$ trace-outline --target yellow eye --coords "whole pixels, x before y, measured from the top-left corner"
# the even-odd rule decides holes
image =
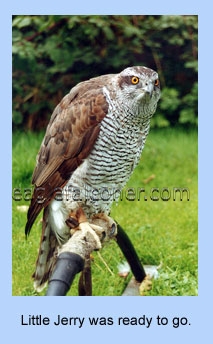
[[[159,86],[159,79],[156,79],[154,84],[155,86]]]
[[[135,76],[134,75],[131,79],[132,84],[136,85],[137,84],[139,83],[139,78]]]

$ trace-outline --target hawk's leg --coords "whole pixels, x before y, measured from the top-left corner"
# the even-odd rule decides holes
[[[96,233],[101,243],[111,240],[113,238],[117,235],[117,226],[115,222],[112,218],[107,215],[103,213],[98,213],[94,215],[89,219],[88,220],[82,208],[78,208],[70,213],[68,218],[66,221],[67,226],[70,228],[71,236],[76,230],[80,230],[79,229],[83,231],[88,230],[92,230],[92,233]],[[100,243],[100,247],[96,247],[101,249],[101,244]]]

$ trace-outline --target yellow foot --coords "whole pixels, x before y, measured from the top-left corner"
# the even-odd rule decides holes
[[[99,240],[102,242],[108,241],[117,235],[117,226],[114,220],[107,215],[103,213],[99,213],[94,215],[89,219],[88,220],[82,208],[79,208],[75,210],[70,212],[68,219],[66,221],[67,226],[70,228],[71,235],[72,235],[76,232],[74,231],[81,229],[85,230],[90,228],[90,230],[92,230],[96,233],[99,238]]]
[[[91,226],[96,232],[100,238],[101,242],[106,242],[114,238],[117,234],[117,225],[113,219],[107,215],[103,213],[99,213],[97,214],[96,214],[91,218],[90,223]]]

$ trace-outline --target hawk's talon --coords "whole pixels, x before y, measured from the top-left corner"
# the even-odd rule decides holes
[[[117,233],[117,227],[115,223],[113,223],[111,227],[111,232],[109,233],[109,237],[112,237],[116,235]]]
[[[79,222],[76,220],[77,219],[71,216],[69,216],[68,220],[67,218],[65,222],[68,227],[72,230],[73,229],[77,229],[79,225]]]
[[[102,230],[100,231],[99,229],[97,234],[101,235],[102,238],[101,241],[108,241],[116,237],[117,233],[117,225],[115,221],[110,217],[107,215],[103,213],[98,213],[93,216],[91,220],[93,228],[96,230],[94,227],[98,224],[98,227]],[[95,222],[95,226],[94,224]]]
[[[117,226],[113,219],[111,218],[107,215],[103,213],[99,213],[94,215],[93,217],[89,219],[89,222],[87,219],[82,208],[78,208],[78,209],[71,211],[68,218],[65,222],[66,222],[66,224],[70,229],[71,236],[76,232],[74,231],[81,229],[85,229],[85,224],[87,224],[87,228],[89,227],[88,226],[96,233],[99,238],[100,242],[108,241],[112,239],[117,235]]]

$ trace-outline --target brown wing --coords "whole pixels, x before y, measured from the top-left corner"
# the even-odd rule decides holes
[[[25,229],[26,236],[29,232],[40,211],[47,206],[54,196],[57,188],[62,187],[67,183],[72,173],[82,162],[89,154],[93,147],[98,135],[100,128],[100,121],[104,118],[108,111],[108,105],[102,91],[102,87],[109,81],[110,75],[92,79],[81,83],[74,87],[69,94],[64,97],[53,113],[46,131],[37,159],[37,164],[33,174],[32,182],[35,186],[34,192],[28,212],[28,220]]]

